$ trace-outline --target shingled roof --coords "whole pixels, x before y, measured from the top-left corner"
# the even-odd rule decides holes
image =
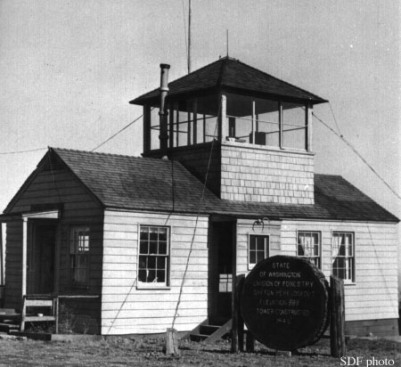
[[[340,176],[315,174],[315,205],[296,205],[265,203],[255,203],[237,202],[220,199],[203,185],[200,181],[187,171],[179,162],[152,158],[145,158],[52,148],[50,148],[48,153],[66,167],[86,186],[102,205],[108,208],[118,208],[122,209],[188,213],[217,214],[231,215],[239,217],[267,217],[271,219],[296,219],[343,220],[398,222],[398,219],[352,185]],[[18,192],[5,211],[9,212],[15,199],[19,194]],[[47,154],[41,162],[48,161]],[[20,191],[25,189],[27,182]]]
[[[282,98],[289,101],[308,102],[314,104],[322,103],[327,101],[311,93],[286,82],[278,79],[262,71],[252,67],[236,59],[226,57],[218,60],[189,74],[169,83],[169,91],[168,98],[175,98],[181,96],[197,95],[224,90],[264,97]],[[160,93],[158,88],[129,102],[135,104],[143,105],[147,104],[154,105],[159,103]]]

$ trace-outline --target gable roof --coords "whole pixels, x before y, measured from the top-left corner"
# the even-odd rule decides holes
[[[231,215],[241,217],[267,217],[271,219],[300,219],[398,222],[398,219],[340,176],[315,174],[315,205],[302,205],[263,203],[237,202],[220,199],[207,188],[178,162],[152,158],[145,158],[53,148],[50,148],[48,154],[55,155],[105,207],[122,209],[187,213],[216,214]],[[16,194],[4,213],[10,210],[10,205],[20,193]],[[26,181],[19,192],[28,186]]]
[[[198,210],[203,187],[202,183],[189,173],[179,162],[157,159],[69,150],[55,148],[53,150],[57,155],[71,170],[93,193],[102,203],[105,207],[114,208],[146,210],[197,212]],[[212,203],[218,199],[207,188],[204,193],[205,203]]]
[[[307,102],[314,104],[322,103],[327,101],[318,96],[277,78],[262,71],[252,67],[238,60],[227,57],[218,60],[189,74],[169,83],[169,92],[167,98],[171,98],[178,97],[182,95],[193,95],[222,90],[222,89],[235,92],[268,97],[281,98],[292,101]],[[141,105],[148,104],[154,105],[159,103],[160,94],[159,87],[131,101],[130,104],[137,104]]]

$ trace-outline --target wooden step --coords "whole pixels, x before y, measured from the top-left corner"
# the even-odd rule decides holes
[[[206,340],[209,336],[210,335],[196,334],[190,334],[190,339],[191,341],[200,342]]]
[[[206,335],[210,335],[212,334],[220,328],[220,326],[216,325],[201,325],[199,329],[199,334]]]
[[[24,320],[25,320],[26,323],[33,322],[52,322],[56,320],[56,317],[52,316],[49,316],[45,315],[43,316],[26,316]]]
[[[203,341],[207,343],[212,343],[221,338],[227,334],[231,331],[232,324],[231,320],[227,320],[223,325],[210,325],[207,323],[203,323],[195,330],[190,334],[190,340],[195,341]]]
[[[4,332],[9,333],[12,331],[18,331],[19,329],[19,324],[5,323],[0,323],[0,332]]]
[[[16,313],[14,309],[0,309],[0,322],[13,321],[19,321],[21,317],[22,316],[18,313]]]

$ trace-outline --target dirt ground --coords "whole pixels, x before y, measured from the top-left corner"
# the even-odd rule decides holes
[[[289,356],[281,355],[276,355],[258,343],[254,353],[245,353],[231,354],[228,340],[211,345],[182,341],[180,345],[181,354],[180,358],[167,357],[163,352],[164,340],[159,338],[131,339],[121,338],[97,341],[75,342],[50,342],[27,340],[0,340],[0,366],[130,366],[233,366],[296,367],[312,367],[341,366],[346,365],[338,358],[331,358],[330,353],[329,339],[323,339],[313,346],[304,348],[296,355]],[[374,341],[358,339],[352,339],[347,342],[347,357],[363,357],[360,366],[369,366],[368,361],[376,362],[383,361],[381,365],[401,366],[401,343],[379,340]],[[387,364],[383,363],[387,358]],[[352,358],[349,362],[353,362]]]

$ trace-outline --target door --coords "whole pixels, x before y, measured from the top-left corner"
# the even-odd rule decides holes
[[[51,294],[54,290],[55,260],[56,237],[57,231],[57,223],[54,221],[34,221],[33,219],[31,230],[31,240],[28,246],[28,251],[27,294]]]
[[[214,222],[212,225],[212,237],[213,235],[210,264],[210,286],[211,288],[209,317],[213,320],[228,320],[231,316],[232,282],[232,274],[233,242],[233,237],[235,225],[235,222]]]

